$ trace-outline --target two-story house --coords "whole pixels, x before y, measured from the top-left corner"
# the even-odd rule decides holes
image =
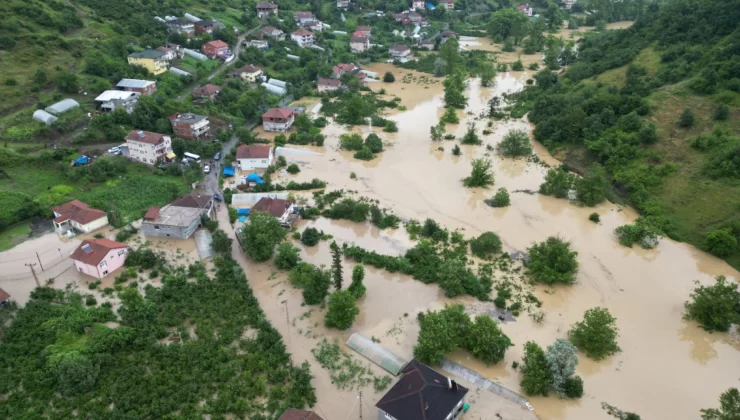
[[[259,2],[256,6],[257,16],[260,18],[268,18],[271,14],[277,16],[278,14],[278,5],[270,2]]]
[[[161,74],[167,71],[168,67],[168,62],[165,56],[165,54],[159,51],[149,49],[142,52],[137,52],[133,53],[128,56],[128,63],[131,65],[138,65],[144,67],[151,73],[155,75]]]
[[[212,58],[224,55],[229,53],[229,47],[227,43],[223,41],[219,40],[215,40],[204,44],[202,47],[202,50],[205,55]]]
[[[194,23],[194,27],[196,34],[202,35],[206,33],[211,34],[215,28],[215,22],[208,20],[202,20]]]
[[[158,162],[165,160],[167,155],[172,153],[171,141],[171,137],[163,134],[145,131],[139,131],[133,130],[125,137],[129,151],[129,156],[136,161],[149,165],[153,165]]]
[[[271,146],[263,145],[241,145],[237,148],[236,157],[237,163],[241,171],[249,171],[257,169],[265,169],[272,163],[273,157],[273,150]]]
[[[164,45],[156,48],[156,51],[162,52],[164,54],[164,58],[168,61],[178,59],[182,59],[184,56],[184,51],[181,45],[172,43],[168,43]]]
[[[207,99],[213,102],[216,100],[218,93],[222,90],[221,86],[211,84],[207,84],[203,86],[195,89],[191,94],[194,99]]]
[[[167,21],[166,25],[170,33],[178,33],[187,37],[191,37],[195,34],[195,30],[194,23],[189,20],[185,19],[178,19],[180,18]]]
[[[262,36],[279,41],[285,40],[285,33],[281,30],[272,26],[267,26],[261,29]]]
[[[204,213],[202,209],[194,207],[185,207],[177,206],[172,203],[161,208],[155,207],[148,209],[143,218],[141,225],[141,229],[146,237],[162,237],[178,239],[189,239],[202,223],[201,217]]]
[[[392,59],[397,60],[401,62],[405,62],[409,60],[412,56],[412,51],[410,47],[406,45],[400,44],[395,44],[389,47],[389,53]]]
[[[290,130],[295,118],[295,114],[291,109],[283,108],[271,108],[262,115],[263,127],[265,131],[272,132],[286,132]]]
[[[80,272],[95,278],[101,279],[124,265],[127,253],[129,247],[125,244],[102,238],[95,238],[97,239],[84,240],[80,245],[70,256],[74,263],[76,269]]]
[[[232,77],[238,77],[247,82],[254,83],[258,81],[262,77],[263,73],[262,69],[260,67],[248,64],[228,74]]]
[[[263,197],[252,207],[251,211],[254,212],[256,211],[268,213],[277,219],[282,225],[290,223],[292,215],[294,211],[294,203],[293,201],[276,198]]]
[[[378,420],[456,420],[462,416],[468,389],[414,359],[401,369],[399,381],[375,404],[378,410]]]
[[[131,114],[138,102],[138,98],[142,94],[138,92],[115,90],[106,90],[94,99],[99,105],[100,112],[112,112],[118,109],[124,109],[127,113]]]
[[[298,44],[300,48],[305,48],[313,46],[315,41],[314,34],[307,30],[303,29],[299,29],[291,34],[291,39]]]
[[[73,200],[53,208],[52,211],[54,216],[53,223],[55,231],[61,235],[65,234],[72,229],[83,233],[88,233],[105,226],[109,223],[106,212],[96,209],[90,207],[85,203],[78,200]]]
[[[119,81],[116,86],[119,89],[129,92],[137,92],[143,95],[150,95],[156,92],[156,81],[152,81],[136,79],[126,79],[124,78]]]
[[[314,16],[313,16],[312,12],[308,11],[298,11],[294,13],[294,20],[301,26],[302,26],[311,21],[315,20]]]
[[[210,123],[207,116],[190,113],[178,113],[169,116],[168,119],[170,120],[175,136],[186,139],[197,140],[205,139],[210,137]]]
[[[414,10],[423,10],[425,7],[425,1],[423,0],[412,0],[411,5],[411,9]]]
[[[370,45],[369,38],[365,36],[352,36],[350,39],[350,48],[352,53],[360,53],[364,52],[368,50]]]
[[[323,78],[319,78],[317,82],[317,89],[319,93],[322,93],[336,91],[342,88],[342,83],[339,79]]]
[[[352,63],[342,63],[335,65],[332,69],[332,77],[338,79],[342,77],[343,75],[348,74],[353,75],[358,73],[361,69],[356,65]]]

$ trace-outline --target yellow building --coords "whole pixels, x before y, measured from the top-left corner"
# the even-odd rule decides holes
[[[152,74],[157,75],[165,72],[168,68],[168,60],[165,58],[166,54],[162,52],[148,49],[142,52],[137,52],[133,53],[128,56],[128,63],[131,65],[138,65],[144,67]]]

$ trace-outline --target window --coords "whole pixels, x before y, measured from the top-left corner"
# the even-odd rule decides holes
[[[159,230],[160,228],[160,226],[158,225],[156,225],[154,226],[155,230]]]
[[[108,271],[106,270],[102,272],[104,273],[103,274],[104,276],[108,274]]]
[[[120,256],[124,255],[126,251],[124,250],[122,250],[118,252],[118,256]]]
[[[106,261],[102,261],[99,266],[102,268],[107,266],[107,262]]]

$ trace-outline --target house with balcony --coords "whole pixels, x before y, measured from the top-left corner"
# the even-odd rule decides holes
[[[227,43],[223,41],[219,40],[215,40],[207,43],[202,46],[202,52],[210,58],[214,58],[226,55],[230,55],[229,47]]]
[[[119,81],[116,86],[117,88],[127,92],[137,92],[143,95],[150,95],[156,92],[156,81],[152,81],[136,79],[126,79],[124,78]]]
[[[236,155],[236,159],[238,166],[241,171],[251,171],[257,169],[265,169],[272,163],[274,156],[272,147],[267,145],[241,145],[237,148]]]
[[[139,97],[142,93],[137,92],[117,90],[106,90],[96,97],[95,101],[99,106],[99,110],[104,113],[112,112],[118,109],[124,109],[127,113],[131,114],[138,102]]]
[[[135,161],[149,165],[153,165],[159,162],[166,160],[168,155],[172,154],[171,137],[163,134],[145,131],[139,131],[133,130],[125,138],[129,151],[129,156]]]
[[[450,378],[443,375],[414,359],[403,367],[399,374],[400,378],[375,405],[378,409],[378,420],[458,420],[464,413],[465,397],[469,390]]]
[[[270,132],[285,132],[289,131],[295,119],[295,114],[293,110],[286,108],[271,108],[262,115],[263,127],[264,130]]]
[[[128,56],[128,63],[131,65],[138,65],[144,67],[151,73],[155,75],[161,74],[167,71],[168,67],[168,61],[165,56],[165,54],[159,51],[149,49],[142,52],[137,52],[133,53]]]
[[[260,67],[248,64],[228,74],[232,77],[237,77],[247,82],[254,83],[261,79],[264,73]]]
[[[108,225],[109,221],[106,212],[96,209],[90,207],[85,203],[78,200],[74,200],[53,208],[52,211],[54,216],[53,223],[55,231],[61,235],[65,234],[71,230],[83,233],[88,233]]]
[[[74,263],[75,269],[81,273],[85,274],[98,279],[102,279],[124,265],[129,247],[125,244],[102,238],[96,238],[83,241],[70,256]]]
[[[256,6],[257,16],[260,18],[266,18],[272,15],[278,16],[278,5],[270,2],[259,2]]]
[[[291,39],[295,42],[302,48],[306,48],[310,47],[314,45],[315,38],[313,33],[307,30],[303,29],[299,29],[291,34]]]
[[[170,120],[175,136],[186,139],[195,140],[200,140],[208,138],[211,136],[210,129],[210,123],[207,116],[190,113],[178,113],[169,116],[168,119]]]

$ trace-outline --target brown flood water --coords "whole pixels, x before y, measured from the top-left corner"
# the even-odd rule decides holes
[[[348,130],[333,124],[325,129],[327,140],[321,157],[302,157],[301,179],[320,178],[329,181],[329,190],[343,188],[377,200],[403,218],[431,218],[452,229],[462,229],[468,237],[490,230],[500,234],[507,250],[521,250],[554,234],[569,240],[579,253],[580,270],[577,284],[567,287],[535,288],[547,317],[540,325],[524,315],[501,327],[515,344],[500,364],[487,369],[463,351],[449,357],[518,392],[520,375],[510,364],[522,357],[524,342],[534,340],[544,348],[565,335],[572,324],[582,319],[583,311],[598,306],[607,307],[618,320],[622,352],[597,364],[583,356],[577,370],[584,379],[586,395],[580,401],[565,401],[552,397],[530,399],[538,417],[544,419],[590,419],[607,417],[599,405],[604,401],[647,418],[698,418],[700,408],[715,406],[718,397],[726,388],[739,385],[737,373],[740,357],[735,336],[705,333],[695,323],[682,320],[683,306],[697,280],[706,283],[721,274],[737,280],[740,274],[722,261],[689,246],[666,239],[654,250],[620,247],[612,230],[637,218],[634,210],[606,203],[594,208],[581,208],[564,200],[512,191],[537,190],[546,170],[540,165],[519,160],[502,159],[482,146],[462,146],[461,157],[451,156],[452,141],[431,142],[428,129],[438,121],[443,105],[440,91],[399,83],[370,85],[375,90],[384,88],[391,94],[400,96],[408,110],[388,115],[399,124],[398,134],[379,133],[389,147],[371,163],[358,161],[338,149],[338,136]],[[295,361],[313,360],[310,350],[321,337],[337,337],[344,341],[353,331],[380,338],[383,345],[409,359],[419,331],[414,316],[422,310],[439,308],[448,301],[436,286],[427,286],[408,277],[366,267],[367,296],[359,302],[361,313],[350,332],[328,331],[322,327],[323,315],[316,309],[310,320],[298,320],[308,308],[301,306],[302,298],[271,265],[249,263],[237,252],[266,312],[284,336]],[[380,231],[373,227],[342,221],[319,220],[298,226],[313,225],[335,236],[338,241],[355,243],[387,254],[401,254],[410,242],[403,229]],[[525,75],[500,74],[496,88],[481,88],[478,80],[469,81],[469,108],[460,112],[461,124],[447,126],[447,132],[461,137],[468,122],[476,122],[480,134],[487,122],[476,118],[492,95],[521,88]],[[319,413],[331,418],[346,418],[355,399],[353,392],[337,392],[319,366],[312,366],[319,395]],[[508,418],[526,418],[529,413],[486,391],[480,391],[467,418],[495,418],[491,413],[508,413]],[[462,188],[461,179],[469,174],[471,160],[487,154],[493,159],[497,184],[488,190]],[[485,144],[495,145],[510,128],[532,130],[526,119],[493,123],[492,134],[482,137]],[[327,241],[314,247],[301,249],[302,259],[315,264],[331,264]],[[494,210],[481,202],[501,186],[510,189],[512,206]],[[534,144],[536,153],[546,162],[558,164],[540,145]],[[588,215],[596,210],[602,217],[599,225],[588,222]],[[344,261],[345,277],[349,278],[353,261]],[[365,134],[378,129],[354,127],[351,131]],[[385,71],[386,65],[369,66],[372,71]],[[369,391],[373,403],[381,396]],[[356,181],[349,178],[351,172],[358,174]],[[475,303],[469,299],[457,299],[464,303]]]

